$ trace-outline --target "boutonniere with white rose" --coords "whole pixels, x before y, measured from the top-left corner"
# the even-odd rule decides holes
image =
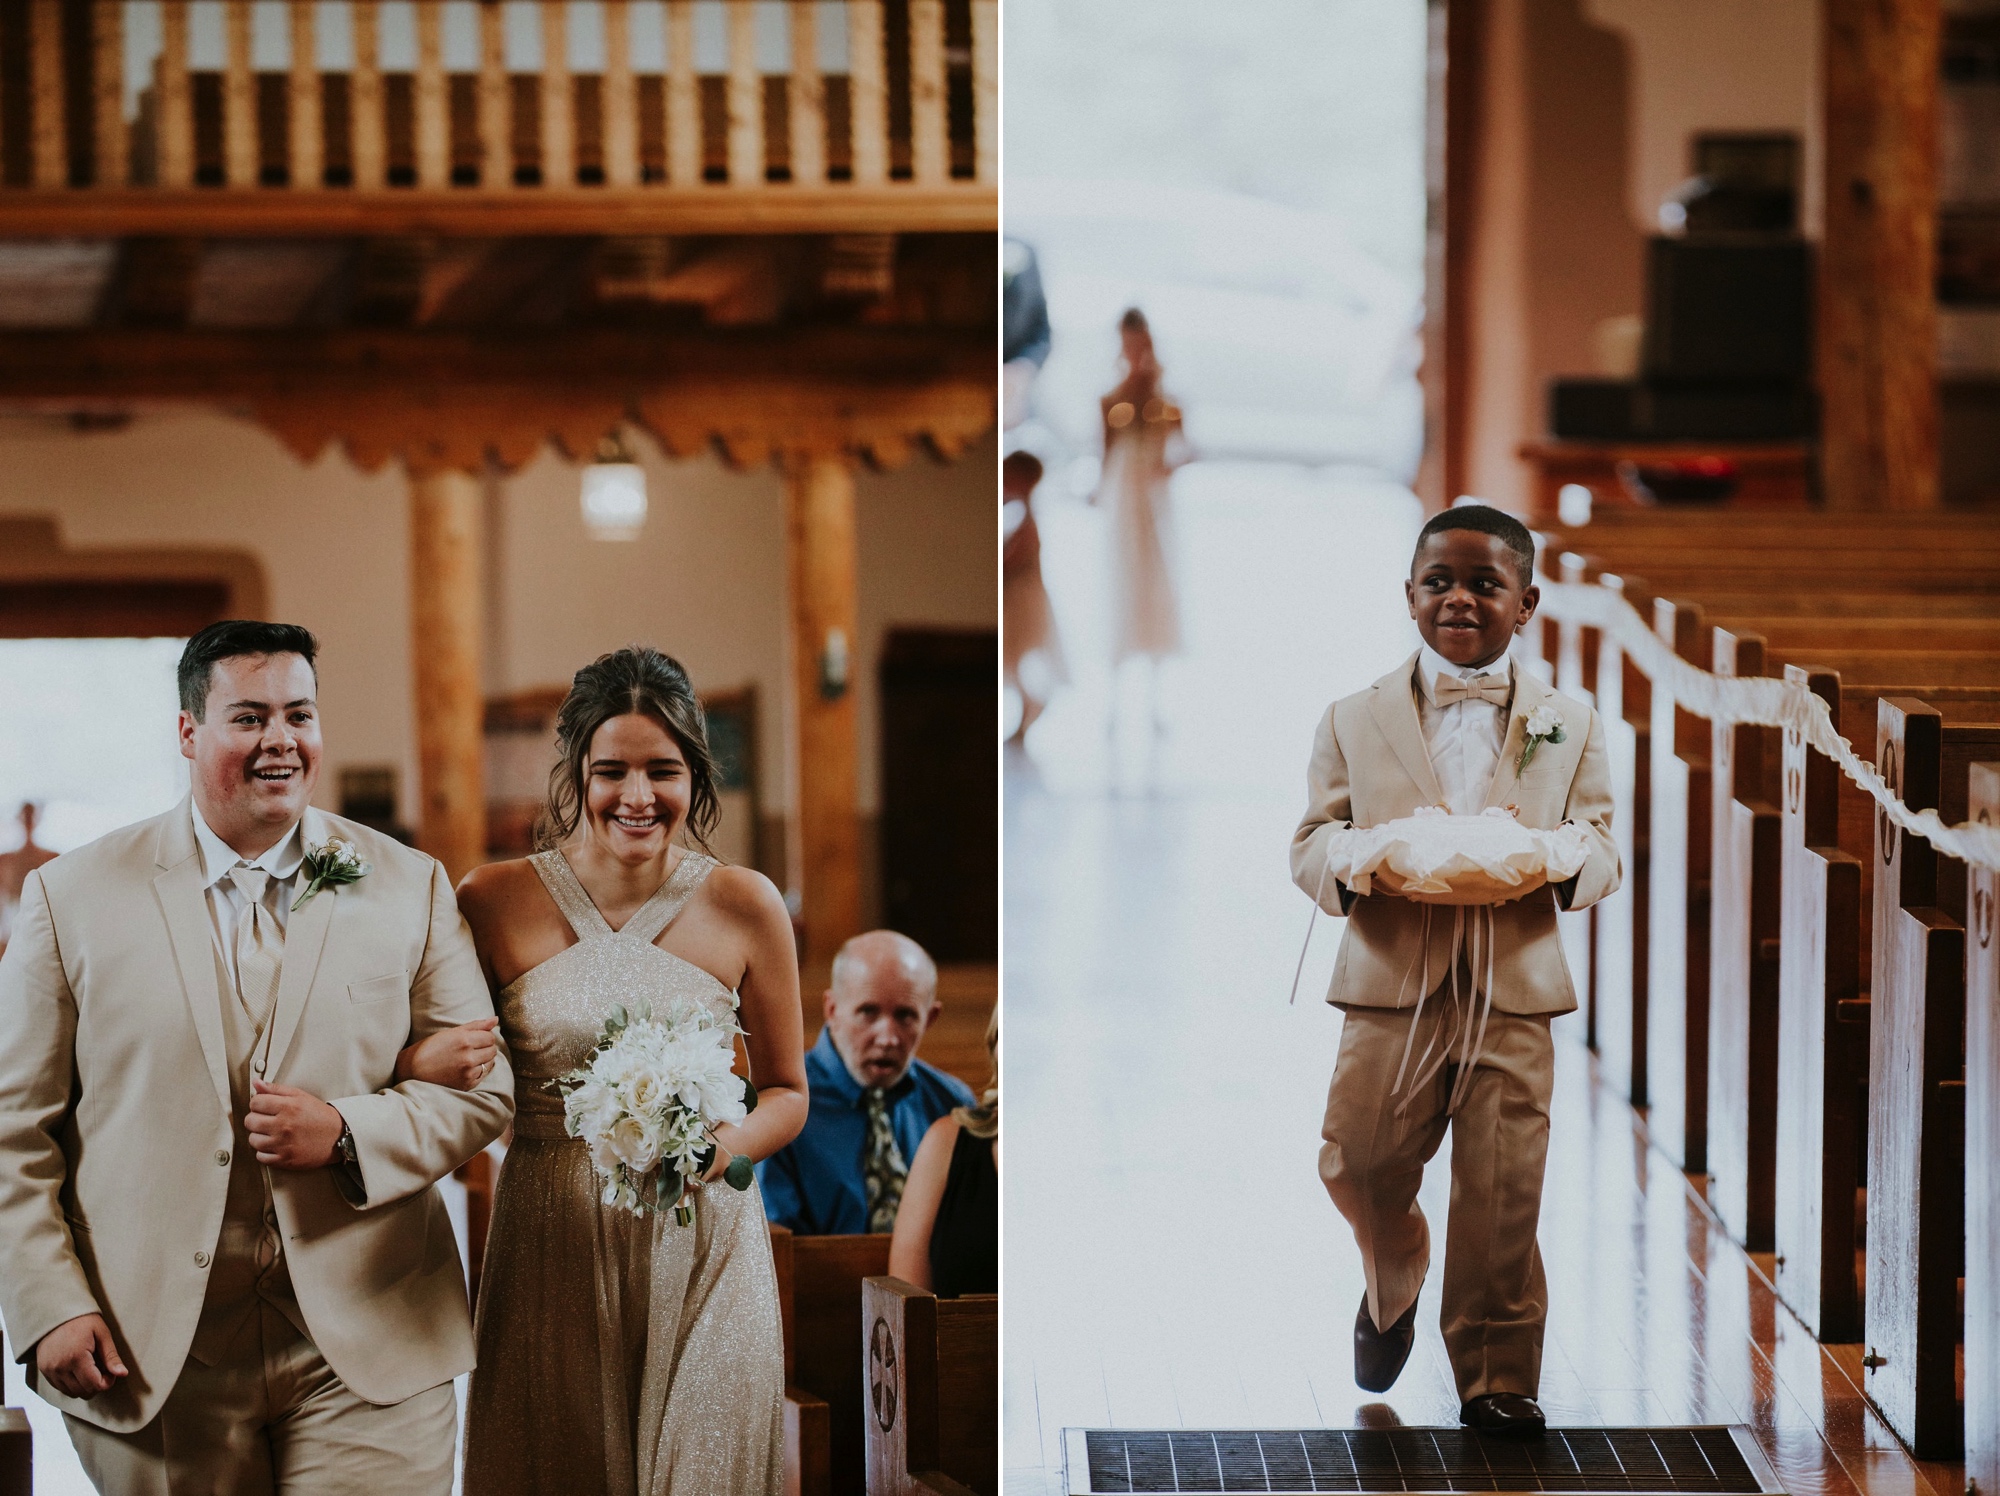
[[[1525,719],[1524,744],[1516,763],[1515,772],[1517,777],[1525,771],[1543,742],[1560,744],[1565,741],[1565,730],[1561,714],[1553,707],[1545,703],[1536,707]]]
[[[330,837],[318,847],[307,851],[301,866],[307,880],[305,888],[291,907],[294,913],[324,887],[355,883],[372,871],[354,845],[338,837]]]

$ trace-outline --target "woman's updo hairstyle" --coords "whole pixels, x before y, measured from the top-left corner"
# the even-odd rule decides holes
[[[685,828],[692,842],[713,856],[707,840],[720,818],[716,764],[707,741],[704,715],[687,672],[676,659],[648,646],[630,646],[605,654],[577,672],[555,719],[559,760],[551,770],[547,800],[537,822],[535,839],[538,850],[553,849],[575,833],[583,813],[590,746],[598,729],[611,718],[635,713],[654,719],[675,739],[687,762],[692,784],[690,806]]]

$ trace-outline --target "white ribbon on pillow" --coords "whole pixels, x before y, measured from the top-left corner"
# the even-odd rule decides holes
[[[1492,1005],[1495,936],[1494,907],[1578,874],[1588,857],[1589,844],[1581,829],[1566,821],[1552,830],[1524,826],[1505,808],[1493,807],[1478,816],[1454,816],[1441,807],[1422,807],[1413,815],[1370,827],[1338,827],[1325,838],[1323,868],[1290,997],[1293,1003],[1328,876],[1363,896],[1378,892],[1409,898],[1424,905],[1419,948],[1394,1005],[1401,1009],[1411,976],[1421,973],[1417,1002],[1391,1094],[1404,1094],[1398,1114],[1458,1049],[1459,1069],[1446,1110],[1454,1114],[1467,1091],[1473,1062],[1481,1052]],[[1434,905],[1456,905],[1449,968],[1455,1026],[1452,1034],[1435,1033],[1409,1076],[1414,1036],[1430,991],[1429,954]],[[1459,965],[1463,953],[1473,974],[1479,971],[1483,945],[1484,977],[1471,994],[1483,998],[1476,1030],[1460,1004]]]

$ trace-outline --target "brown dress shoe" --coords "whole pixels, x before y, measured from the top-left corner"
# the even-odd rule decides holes
[[[1479,1432],[1518,1437],[1538,1436],[1544,1433],[1546,1425],[1543,1412],[1532,1398],[1518,1393],[1500,1392],[1480,1395],[1465,1402],[1461,1409],[1461,1423]]]
[[[1417,1305],[1415,1301],[1388,1329],[1378,1331],[1369,1312],[1367,1296],[1364,1292],[1354,1329],[1355,1380],[1360,1387],[1370,1392],[1385,1392],[1394,1384],[1407,1361],[1414,1343],[1414,1327]]]

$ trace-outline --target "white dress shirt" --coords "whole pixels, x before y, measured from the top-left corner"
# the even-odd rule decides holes
[[[203,863],[204,890],[217,949],[233,985],[238,981],[236,954],[239,924],[250,910],[245,896],[227,876],[233,868],[245,865],[265,871],[269,876],[263,907],[276,921],[281,932],[287,929],[291,904],[296,896],[294,884],[304,856],[302,820],[273,846],[255,859],[246,859],[229,846],[206,824],[197,802],[192,802],[194,831]]]
[[[1507,681],[1511,705],[1514,680],[1512,656],[1506,655],[1482,668],[1456,666],[1426,645],[1420,650],[1416,669],[1418,718],[1448,810],[1457,815],[1479,815],[1485,807],[1505,739],[1509,707],[1477,699],[1460,700],[1444,706],[1435,704],[1435,683],[1440,674],[1466,679],[1482,675],[1497,675]]]

